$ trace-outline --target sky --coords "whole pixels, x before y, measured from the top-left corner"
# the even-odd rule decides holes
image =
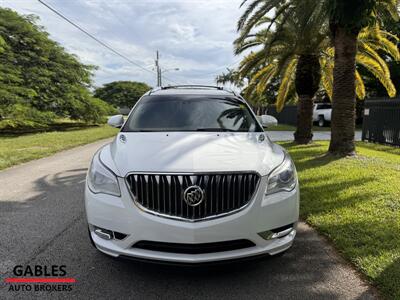
[[[166,72],[162,85],[175,84],[215,84],[215,76],[225,71],[227,67],[236,67],[241,57],[234,56],[232,42],[237,37],[236,28],[237,21],[243,10],[239,8],[241,0],[66,0],[42,0],[57,10],[105,43],[138,64],[150,70],[154,69],[155,51],[160,50],[160,66],[165,70],[179,68],[179,71],[171,70]],[[96,65],[100,68],[95,72],[94,81],[96,86],[116,80],[131,80],[145,82],[152,86],[156,86],[156,74],[147,72],[127,62],[94,41],[55,14],[36,0],[0,0],[0,6],[10,8],[22,14],[34,14],[40,17],[39,24],[44,26],[50,37],[60,43],[68,52],[76,54],[83,63]]]

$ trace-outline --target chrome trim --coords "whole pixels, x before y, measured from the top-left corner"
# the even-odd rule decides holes
[[[245,170],[241,171],[225,171],[217,172],[219,171],[205,172],[192,172],[188,173],[182,172],[146,172],[140,171],[136,172],[132,171],[127,173],[123,178],[127,189],[136,207],[140,209],[143,212],[159,217],[191,223],[206,221],[229,216],[234,214],[246,208],[252,204],[257,196],[262,180],[265,176],[261,176],[260,172],[254,171],[248,171]],[[133,194],[127,179],[128,176],[133,174],[142,175],[185,175],[202,175],[225,174],[242,174],[244,173],[252,173],[258,175],[259,179],[257,185],[251,198],[246,204],[239,208],[225,213],[222,213],[205,217],[206,218],[191,219],[159,213],[142,206],[136,199],[136,198]],[[181,201],[181,206],[183,205],[183,201]],[[169,193],[169,197],[171,197],[171,193]],[[172,181],[170,176],[171,183]]]
[[[294,230],[294,228],[289,228],[287,229],[277,233],[274,233],[271,237],[272,239],[276,238],[280,238],[285,236],[289,234],[290,232]]]
[[[102,229],[98,228],[94,230],[94,233],[101,238],[105,239],[106,240],[110,240],[114,237],[110,234],[105,232],[104,233]]]
[[[284,237],[290,234],[297,229],[297,222],[296,222],[292,225],[293,226],[278,232],[273,232],[272,230],[268,230],[263,232],[257,234],[265,240],[268,240],[280,238]]]
[[[187,204],[188,206],[195,207],[199,205],[203,202],[205,198],[205,194],[203,189],[200,186],[196,185],[191,185],[186,188],[183,193],[183,199]],[[201,198],[199,202],[195,204],[190,204],[187,196],[187,192],[191,189],[195,189],[199,191],[201,195]]]
[[[133,171],[126,173],[125,178],[130,175],[134,174],[141,175],[180,175],[184,176],[191,175],[195,176],[198,175],[214,175],[222,174],[220,175],[227,174],[233,174],[252,173],[260,176],[260,178],[265,176],[266,175],[262,176],[259,172],[252,170],[243,170],[241,171],[212,171],[208,172],[204,171],[200,172],[169,172],[141,171]],[[281,165],[282,163],[278,164]]]

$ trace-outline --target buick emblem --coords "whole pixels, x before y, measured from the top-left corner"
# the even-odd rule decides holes
[[[125,135],[123,134],[122,133],[119,137],[119,138],[122,143],[126,143],[127,139]]]
[[[184,192],[183,197],[185,202],[190,206],[194,207],[200,205],[203,201],[205,197],[204,190],[198,186],[189,186]]]

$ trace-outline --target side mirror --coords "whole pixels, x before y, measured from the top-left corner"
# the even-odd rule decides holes
[[[121,128],[124,123],[124,119],[122,115],[114,115],[108,119],[108,125],[109,125],[116,128]]]
[[[260,117],[260,121],[263,127],[270,127],[277,126],[278,124],[278,122],[276,118],[272,116],[268,115],[263,115],[261,116]]]

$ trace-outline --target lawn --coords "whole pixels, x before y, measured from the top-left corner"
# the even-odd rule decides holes
[[[288,149],[296,163],[299,174],[301,189],[301,215],[303,219],[329,238],[340,252],[356,266],[382,293],[388,299],[400,299],[400,149],[358,142],[358,156],[353,158],[337,158],[324,156],[328,146],[328,142],[317,142],[307,146],[297,146],[289,142],[282,142],[281,145]]]
[[[65,131],[58,131],[25,135],[0,135],[0,170],[17,164],[51,155],[56,152],[110,137],[116,134],[119,130],[106,125],[101,126],[83,127],[77,129]]]

